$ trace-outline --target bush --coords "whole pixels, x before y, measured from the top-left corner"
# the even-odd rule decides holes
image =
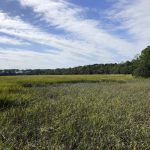
[[[139,76],[144,77],[150,77],[150,70],[149,70],[145,67],[138,67],[138,68],[134,70],[133,74],[134,76],[138,76],[141,77]]]

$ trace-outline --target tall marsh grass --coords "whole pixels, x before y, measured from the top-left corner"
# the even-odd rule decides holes
[[[150,79],[135,79],[131,76],[119,75],[112,75],[108,76],[102,75],[95,75],[91,76],[87,75],[83,76],[36,76],[4,77],[0,77],[0,103],[0,149],[14,149],[18,150],[23,149],[42,149],[71,150],[75,149],[84,150],[105,150],[116,149],[120,150],[125,149],[137,149],[141,150],[146,149],[150,149]]]

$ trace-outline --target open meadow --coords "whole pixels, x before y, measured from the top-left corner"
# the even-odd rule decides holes
[[[47,150],[71,150],[75,149],[82,150],[108,150],[112,149],[123,150],[129,149],[140,150],[150,150],[150,79],[135,78],[130,75],[59,75],[57,76],[12,76],[0,77],[0,150]]]

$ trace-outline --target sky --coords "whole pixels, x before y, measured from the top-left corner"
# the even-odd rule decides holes
[[[138,54],[140,54],[141,50],[150,45],[150,0],[0,0],[0,69],[45,69],[64,68],[90,64],[111,63],[119,63],[131,60]]]

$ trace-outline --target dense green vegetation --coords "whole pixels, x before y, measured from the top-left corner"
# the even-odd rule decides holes
[[[150,79],[136,79],[130,75],[68,75],[66,76],[22,76],[0,77],[0,149],[14,149],[18,150],[22,149],[26,150],[35,149],[52,149],[65,150],[78,149],[82,150],[101,149],[103,150],[108,149],[150,149],[150,89]]]
[[[0,75],[16,75],[20,74],[21,75],[64,75],[81,74],[131,74],[135,68],[136,67],[133,67],[131,62],[128,61],[128,62],[120,64],[97,64],[84,66],[80,66],[72,68],[56,69],[43,69],[25,70],[15,70],[17,69],[9,70],[0,70]]]
[[[84,66],[80,66],[72,68],[56,69],[43,69],[25,70],[18,70],[14,69],[10,70],[0,70],[0,74],[1,76],[8,75],[64,75],[81,74],[132,74],[133,70],[137,69],[136,68],[136,66],[132,66],[134,65],[130,62],[128,60],[126,63],[118,64],[97,64]]]
[[[56,75],[82,74],[132,74],[135,76],[137,76],[150,77],[150,47],[148,47],[142,51],[141,55],[131,61],[128,61],[123,63],[117,64],[118,63],[112,64],[97,64],[84,66],[74,67],[76,68],[58,69],[44,69],[26,70],[19,70],[13,69],[15,70],[0,70],[0,75],[19,75],[17,74],[24,75]]]
[[[133,73],[136,77],[137,76],[150,77],[150,46],[148,47],[142,51],[141,55],[137,58],[137,63],[138,61],[137,66]]]

